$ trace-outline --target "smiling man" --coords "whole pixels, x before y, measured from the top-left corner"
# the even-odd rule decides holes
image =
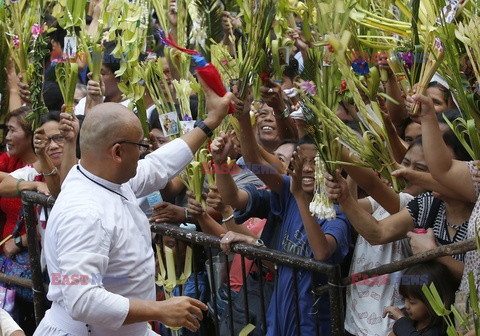
[[[296,151],[301,151],[301,157],[292,160],[295,173],[290,177],[271,170],[260,171],[257,175],[272,191],[271,200],[271,212],[283,218],[277,250],[336,264],[340,264],[348,252],[350,237],[350,225],[345,215],[338,212],[337,206],[337,218],[329,221],[321,220],[311,216],[309,206],[314,194],[315,160],[318,151],[310,138],[306,137],[299,140]],[[328,296],[324,296],[315,302],[311,291],[312,285],[325,284],[327,279],[321,275],[313,279],[309,272],[299,271],[295,273],[291,268],[279,265],[276,282],[267,314],[267,336],[295,335],[298,330],[300,334],[309,335],[331,335],[331,323]],[[248,110],[237,114],[241,131],[239,138],[245,160],[253,164],[270,165],[263,156],[254,136],[254,131],[251,125]],[[295,319],[294,286],[291,278],[296,274],[297,280],[298,297],[302,299],[298,303],[300,323],[297,330]],[[260,127],[268,125],[268,119],[258,121]],[[315,323],[315,314],[318,318],[318,324]]]
[[[277,128],[277,124],[272,108],[266,104],[263,104],[258,112],[256,123],[256,133],[257,139],[264,149],[272,153],[278,146],[281,140]]]

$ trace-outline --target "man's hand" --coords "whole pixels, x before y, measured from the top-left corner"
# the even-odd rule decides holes
[[[19,89],[19,95],[23,102],[28,105],[31,105],[31,103],[30,99],[31,93],[29,89],[29,85],[22,82],[23,77],[20,73],[18,76],[18,80],[17,84]]]
[[[175,0],[171,0],[169,6],[168,17],[170,25],[171,28],[175,30],[177,29],[178,16],[177,13],[177,1]]]
[[[304,161],[305,161],[301,153],[301,149],[299,146],[296,151],[294,151],[292,156],[291,163],[293,170],[287,169],[291,178],[290,189],[291,193],[295,196],[301,195],[303,191],[302,186],[302,179],[303,173],[302,173]]]
[[[222,21],[221,23],[223,31],[224,37],[227,36],[229,36],[233,34],[233,25],[232,18],[229,12],[225,11],[222,14]]]
[[[391,306],[387,307],[386,307],[383,313],[383,314],[384,319],[387,315],[390,319],[396,320],[395,321],[405,316],[401,310],[397,307]]]
[[[59,130],[61,135],[64,137],[66,142],[76,142],[76,139],[80,128],[79,121],[75,115],[74,113],[70,114],[65,113],[61,113],[60,116]]]
[[[154,221],[158,223],[182,223],[186,221],[185,215],[185,211],[183,207],[177,206],[171,203],[167,202],[160,202],[153,207],[153,214],[149,221]]]
[[[213,160],[215,164],[220,165],[227,163],[228,154],[233,144],[230,140],[229,136],[222,132],[213,140],[210,147]]]
[[[251,244],[255,244],[257,240],[253,237],[249,236],[239,233],[231,231],[229,231],[225,234],[222,234],[221,237],[220,246],[222,250],[224,253],[229,254],[231,250],[231,243],[242,242]]]
[[[214,185],[210,185],[212,186],[209,186],[210,191],[207,195],[206,203],[208,207],[210,207],[217,211],[221,213],[225,210],[226,204],[224,204],[221,196],[219,192],[218,191],[218,187]]]
[[[92,107],[93,107],[102,103],[103,103],[103,92],[105,92],[105,85],[102,79],[102,76],[100,76],[100,82],[97,82],[92,79],[93,73],[91,72],[86,76],[90,79],[87,83],[87,99],[91,100],[92,104],[91,108]]]
[[[423,118],[426,117],[435,117],[436,119],[436,114],[432,98],[425,95],[417,94],[413,94],[415,95],[406,97],[406,107],[409,112],[412,111],[414,105],[419,104],[421,105],[416,116],[415,117]]]
[[[294,40],[294,41],[295,46],[301,51],[305,51],[304,52],[308,49],[308,44],[303,36],[302,32],[300,27],[296,27],[288,33],[289,37]]]
[[[263,101],[269,106],[273,109],[276,115],[281,115],[287,106],[284,101],[287,97],[285,96],[283,91],[280,85],[271,80],[272,79],[267,78],[264,82],[263,86],[260,87],[261,96]]]
[[[204,122],[208,127],[212,130],[218,127],[223,120],[227,115],[229,110],[229,106],[231,102],[233,97],[233,93],[227,92],[223,97],[219,97],[204,81],[199,75],[198,78],[199,81],[205,94],[206,104],[208,115]]]
[[[419,234],[412,232],[407,232],[407,237],[410,238],[410,245],[414,254],[422,253],[434,249],[438,247],[437,242],[432,228],[429,228],[425,234]]]
[[[186,296],[181,296],[179,297],[173,297],[167,300],[153,302],[159,307],[158,320],[167,326],[174,327],[185,327],[193,332],[197,331],[200,326],[199,320],[203,320],[203,315],[202,310],[207,311],[207,306],[200,301]]]
[[[34,133],[34,137],[33,141],[35,154],[38,156],[45,156],[45,150],[46,146],[47,138],[43,129],[38,128]]]
[[[4,247],[3,247],[5,255],[7,258],[11,258],[15,255],[21,251],[16,245],[13,237],[5,242]]]
[[[351,196],[346,180],[341,176],[341,170],[337,168],[336,175],[337,182],[335,182],[333,177],[327,172],[325,177],[326,179],[325,183],[326,189],[326,193],[331,200],[336,200],[340,204],[341,204],[348,200]]]
[[[188,213],[194,217],[201,216],[205,213],[205,211],[202,207],[202,205],[200,202],[196,201],[194,193],[188,189],[187,193],[188,199]],[[204,195],[203,193],[202,197],[206,197],[205,193]]]

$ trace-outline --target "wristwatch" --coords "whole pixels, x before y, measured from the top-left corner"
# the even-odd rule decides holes
[[[198,119],[197,120],[194,124],[194,127],[198,127],[206,134],[209,139],[213,134],[212,130],[202,121],[204,120]]]
[[[15,237],[14,241],[16,246],[20,249],[24,249],[25,248],[22,243],[22,237],[20,236],[16,236],[18,237]]]
[[[274,112],[274,116],[277,118],[283,119],[286,118],[290,115],[291,111],[291,109],[289,104],[286,100],[285,103],[285,107],[282,113],[280,114],[275,114]]]

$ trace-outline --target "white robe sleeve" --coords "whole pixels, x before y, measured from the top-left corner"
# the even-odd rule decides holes
[[[186,142],[178,138],[159,148],[138,162],[137,172],[136,176],[129,181],[131,187],[137,198],[146,196],[153,192],[164,188],[169,180],[178,175],[188,164],[193,158],[193,154]]]
[[[102,222],[100,211],[92,208],[88,213],[75,211],[68,211],[73,214],[64,217],[56,232],[58,262],[60,271],[60,275],[50,274],[52,280],[50,286],[61,286],[65,308],[72,318],[93,325],[100,325],[115,330],[121,327],[129,311],[129,302],[128,298],[109,292],[100,284],[92,280],[92,274],[106,275],[109,258],[109,252],[111,240],[111,233],[107,232]],[[73,280],[79,276],[88,276],[88,280],[80,280],[78,284],[66,284],[63,279]]]

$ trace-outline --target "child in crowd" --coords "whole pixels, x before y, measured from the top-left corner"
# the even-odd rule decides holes
[[[446,309],[449,309],[454,300],[455,290],[458,285],[446,266],[437,262],[428,262],[417,264],[407,269],[402,276],[399,288],[400,294],[404,297],[405,308],[401,310],[397,307],[387,307],[384,312],[384,317],[388,316],[396,321],[389,336],[415,336],[419,335],[426,336],[435,336],[446,335],[446,331],[447,327],[442,317],[437,315],[428,301],[422,289],[423,285],[429,286],[433,283],[439,294]]]

